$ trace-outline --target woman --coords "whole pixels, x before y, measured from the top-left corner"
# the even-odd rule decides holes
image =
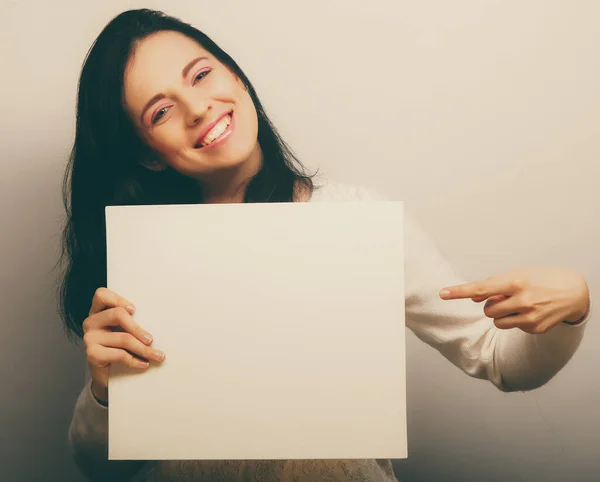
[[[194,462],[169,462],[107,461],[107,386],[109,365],[119,362],[145,371],[150,362],[161,363],[165,356],[134,318],[134,302],[101,287],[106,285],[104,206],[119,204],[352,201],[378,198],[365,189],[329,184],[317,187],[277,133],[266,114],[251,83],[231,57],[195,28],[153,10],[134,10],[119,15],[106,26],[91,49],[82,70],[78,95],[76,137],[64,184],[68,216],[64,240],[67,268],[62,289],[62,312],[69,332],[84,339],[91,377],[79,396],[68,436],[77,463],[91,478],[101,480],[126,480],[135,476],[149,480],[356,480],[383,481],[396,480],[389,460]],[[569,270],[554,268],[532,268],[510,271],[477,283],[463,285],[426,235],[408,218],[406,222],[405,273],[407,327],[470,376],[489,380],[501,390],[529,390],[544,384],[567,363],[579,345],[590,310],[589,293],[583,277]],[[483,311],[467,299],[478,302],[487,300]],[[449,304],[446,300],[464,298]]]

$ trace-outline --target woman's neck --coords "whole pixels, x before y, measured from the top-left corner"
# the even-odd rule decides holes
[[[263,157],[260,147],[258,147],[247,161],[240,165],[226,171],[222,171],[216,174],[209,180],[202,182],[204,202],[208,204],[230,204],[243,203],[247,187],[250,182],[259,171],[262,165]],[[306,202],[310,201],[312,194],[311,189],[306,186],[302,183],[296,183],[294,187],[294,202]]]
[[[209,204],[243,203],[246,189],[250,181],[260,170],[263,161],[262,152],[259,146],[244,163],[231,169],[221,171],[202,183],[204,201]]]

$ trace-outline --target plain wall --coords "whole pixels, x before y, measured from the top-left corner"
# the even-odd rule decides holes
[[[547,264],[574,267],[586,276],[596,302],[600,304],[599,229],[600,81],[600,2],[593,0],[421,0],[185,1],[124,1],[84,2],[57,0],[53,2],[3,1],[0,33],[2,110],[0,121],[1,310],[0,481],[82,480],[67,453],[66,435],[74,401],[83,384],[85,359],[82,348],[68,344],[56,312],[55,273],[63,211],[59,190],[73,136],[76,84],[84,55],[103,26],[121,10],[145,6],[163,9],[205,30],[233,56],[248,74],[280,131],[310,168],[319,168],[329,178],[373,187],[394,200],[404,200],[455,266],[471,281],[520,265]],[[591,481],[600,478],[600,326],[595,316],[575,357],[553,381],[531,393],[503,394],[487,382],[469,378],[411,334],[407,339],[409,458],[394,464],[401,481]]]

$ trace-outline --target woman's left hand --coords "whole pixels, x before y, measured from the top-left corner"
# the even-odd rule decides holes
[[[510,270],[482,281],[444,288],[440,293],[440,297],[446,300],[470,298],[475,302],[486,301],[484,312],[487,317],[494,319],[494,324],[501,329],[518,328],[530,334],[540,334],[565,321],[570,323],[581,321],[589,310],[589,290],[586,282],[582,275],[573,270],[549,267],[530,267]]]

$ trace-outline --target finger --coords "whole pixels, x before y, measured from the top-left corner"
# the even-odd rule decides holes
[[[87,351],[87,359],[90,364],[97,367],[104,368],[112,364],[119,363],[132,368],[141,369],[145,369],[149,367],[149,362],[138,358],[124,350],[116,348],[107,347],[100,345],[96,345]]]
[[[153,340],[152,335],[141,327],[132,317],[126,309],[122,307],[116,307],[99,312],[85,320],[84,325],[84,332],[101,329],[111,328],[115,329],[118,328],[133,335],[139,340],[147,345],[151,344]]]
[[[517,328],[529,334],[535,335],[545,333],[552,325],[547,323],[543,324],[539,323],[530,323],[527,319],[522,317],[524,315],[514,315],[513,317],[509,316],[494,320],[494,324],[500,329],[508,329]],[[514,321],[510,319],[514,317]]]
[[[131,314],[133,314],[135,310],[133,303],[112,291],[105,288],[100,288],[96,290],[93,298],[91,308],[89,314],[92,315],[109,308],[120,306],[126,309]]]
[[[487,299],[489,301],[500,301],[508,298],[504,295],[496,295],[488,298],[472,298],[472,301],[479,303]]]
[[[492,277],[487,280],[448,287],[443,289],[440,293],[440,297],[445,300],[471,298],[481,298],[486,299],[492,296],[499,295],[511,296],[521,289],[524,283],[518,280],[507,280],[496,277]]]
[[[531,310],[524,308],[515,295],[501,300],[492,298],[488,299],[484,307],[484,314],[489,318],[499,318],[516,315],[521,313],[530,311]]]
[[[105,331],[96,333],[94,340],[96,343],[106,347],[125,349],[131,353],[147,360],[152,360],[160,363],[164,361],[166,355],[162,351],[148,347],[148,346],[141,342],[132,335],[124,332],[108,332]]]
[[[532,334],[537,334],[545,332],[547,330],[546,326],[548,326],[548,320],[543,320],[533,312],[522,313],[514,314],[494,319],[494,325],[500,329],[507,329],[518,328],[525,332]]]

